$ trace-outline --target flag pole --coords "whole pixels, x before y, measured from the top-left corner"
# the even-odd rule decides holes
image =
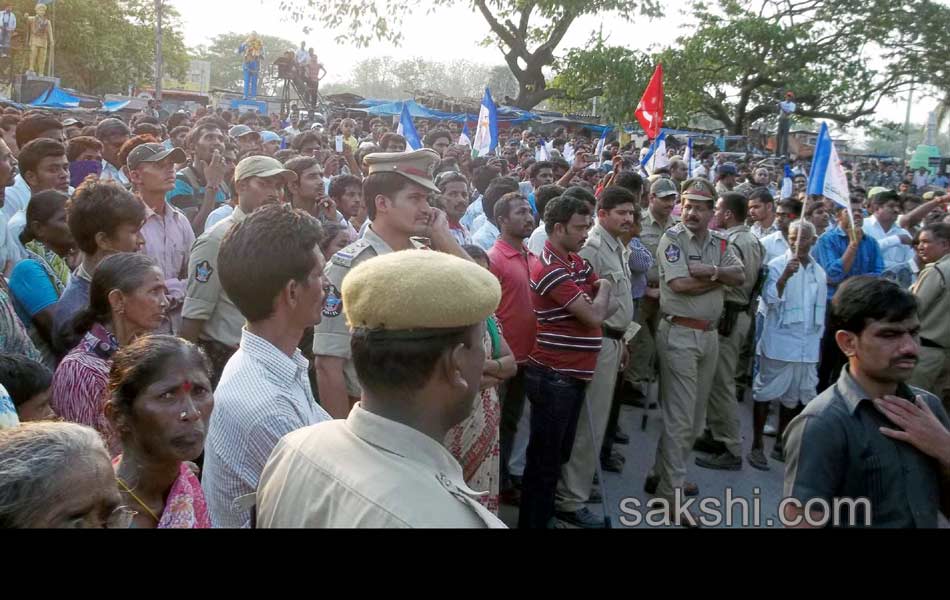
[[[806,193],[801,213],[798,220],[803,224],[805,220],[805,214],[807,214],[807,210],[811,196],[811,195]],[[800,249],[801,228],[799,226],[798,235],[795,241],[795,249],[794,256],[797,257]]]

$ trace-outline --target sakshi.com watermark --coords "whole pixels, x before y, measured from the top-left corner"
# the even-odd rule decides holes
[[[646,503],[635,497],[624,498],[620,502],[620,523],[627,527],[638,527],[643,525],[657,527],[668,525],[672,522],[707,527],[741,527],[745,528],[772,527],[867,527],[871,525],[872,504],[868,498],[833,498],[830,502],[823,498],[813,498],[804,502],[794,497],[785,498],[779,502],[777,515],[764,516],[760,488],[753,488],[752,498],[741,495],[733,495],[733,489],[726,487],[725,498],[713,497],[685,497],[679,489],[672,502],[662,498],[654,498]]]

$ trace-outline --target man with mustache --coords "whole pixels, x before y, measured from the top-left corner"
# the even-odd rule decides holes
[[[745,284],[725,289],[725,309],[719,324],[719,356],[709,402],[707,420],[709,435],[705,435],[698,441],[707,443],[704,451],[715,455],[710,457],[697,457],[696,465],[710,469],[739,470],[742,466],[742,445],[736,388],[736,379],[740,374],[738,367],[743,343],[748,337],[752,314],[758,302],[760,271],[763,263],[764,249],[756,237],[745,224],[749,202],[741,193],[733,192],[719,196],[714,215],[745,268]]]
[[[690,452],[704,425],[706,405],[715,373],[719,350],[717,324],[723,312],[725,286],[738,287],[745,283],[744,267],[725,235],[708,229],[717,195],[714,187],[705,179],[692,179],[683,184],[683,222],[664,232],[657,249],[660,289],[660,309],[664,317],[657,330],[657,352],[659,361],[660,397],[664,430],[659,440],[653,472],[648,478],[646,487],[651,490],[655,481],[659,507],[674,521],[682,525],[696,525],[683,500],[686,468]]]
[[[911,381],[913,385],[932,392],[942,398],[945,409],[950,410],[950,342],[950,247],[950,226],[946,223],[936,223],[925,227],[920,231],[917,252],[926,268],[921,272],[917,281],[911,289],[918,302],[918,313],[921,321],[920,352],[920,361]]]
[[[814,399],[790,424],[784,436],[786,453],[785,496],[797,499],[801,504],[784,506],[786,520],[804,516],[804,504],[817,498],[831,505],[834,498],[868,499],[834,515],[826,515],[812,503],[809,507],[812,523],[804,522],[800,526],[810,526],[819,518],[838,518],[840,523],[826,522],[830,525],[848,526],[853,516],[857,525],[884,528],[937,528],[937,510],[950,515],[950,436],[947,432],[950,420],[935,395],[907,385],[917,365],[920,353],[918,307],[913,295],[892,282],[878,277],[861,276],[848,279],[838,290],[831,304],[831,326],[838,346],[849,359],[836,383]]]
[[[333,418],[347,418],[352,404],[360,399],[361,391],[351,353],[351,331],[344,316],[341,291],[344,279],[354,267],[378,255],[416,248],[422,244],[410,238],[417,236],[428,238],[433,249],[468,259],[467,255],[451,233],[445,213],[428,205],[430,194],[440,192],[431,179],[439,159],[437,152],[430,148],[409,153],[377,153],[368,155],[364,160],[370,173],[363,183],[363,196],[371,224],[366,229],[363,237],[334,255],[326,271],[328,286],[321,321],[315,328],[313,349],[321,404]]]
[[[296,179],[296,173],[285,169],[275,158],[261,156],[252,156],[240,161],[235,170],[235,192],[237,203],[231,215],[200,236],[192,248],[188,264],[188,280],[182,315],[183,319],[180,336],[199,345],[208,354],[214,369],[212,382],[216,387],[227,362],[238,348],[246,318],[222,288],[218,271],[218,256],[222,241],[230,229],[263,206],[279,203],[282,188]]]
[[[631,336],[627,335],[634,313],[628,252],[621,238],[629,232],[634,223],[634,212],[638,210],[636,197],[627,189],[615,186],[606,189],[598,200],[597,219],[578,255],[588,261],[600,278],[611,282],[610,307],[616,307],[615,311],[608,309],[608,315],[601,327],[603,337],[592,380],[587,387],[585,398],[586,407],[581,410],[570,461],[562,466],[556,504],[558,518],[581,527],[598,528],[603,527],[603,520],[593,515],[585,505],[591,498],[591,484],[607,427],[618,373],[624,371],[628,357],[626,343]],[[600,459],[605,469],[614,472],[622,472],[624,462],[615,455]]]

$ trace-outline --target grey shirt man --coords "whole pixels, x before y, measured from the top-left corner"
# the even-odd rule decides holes
[[[873,404],[870,398],[845,368],[836,384],[809,403],[801,414],[790,423],[784,435],[786,458],[784,496],[797,498],[803,505],[811,499],[820,498],[833,508],[835,498],[867,498],[871,506],[870,525],[876,528],[936,528],[940,501],[942,472],[937,462],[909,444],[886,437],[878,429],[883,426],[895,427]],[[896,395],[911,401],[920,395],[944,427],[950,428],[950,419],[937,398],[924,390],[900,384]],[[855,524],[863,527],[866,522],[865,508],[857,504]],[[849,526],[849,507],[840,510],[841,526]]]

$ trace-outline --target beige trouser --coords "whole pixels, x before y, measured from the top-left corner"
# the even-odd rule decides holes
[[[706,421],[714,439],[723,442],[730,453],[735,456],[742,456],[742,448],[736,391],[737,369],[742,348],[748,336],[751,318],[747,313],[740,313],[737,318],[736,323],[729,338],[719,336],[719,352],[715,375],[709,397]]]
[[[594,375],[586,390],[584,405],[581,409],[570,460],[562,466],[556,494],[556,511],[573,512],[582,509],[589,498],[594,475],[609,418],[617,376],[622,356],[620,341],[604,337],[602,348],[598,356]],[[595,436],[592,441],[591,428]]]
[[[950,411],[950,352],[936,348],[921,346],[919,353],[919,361],[909,384],[932,393],[942,400],[945,409]]]
[[[662,319],[657,332],[657,352],[659,367],[660,401],[663,418],[663,431],[659,440],[653,472],[660,478],[656,495],[672,503],[676,489],[683,489],[688,461],[692,447],[704,427],[707,401],[715,373],[718,355],[718,335],[716,331],[704,332],[672,324]]]
[[[625,380],[633,384],[643,384],[655,381],[656,377],[656,353],[655,336],[658,325],[659,310],[657,302],[644,298],[641,302],[637,322],[642,326],[629,344],[630,356],[624,375]],[[640,390],[646,395],[647,391],[645,388]]]
[[[30,70],[40,75],[45,75],[46,69],[47,47],[39,46],[31,46],[30,63]]]

